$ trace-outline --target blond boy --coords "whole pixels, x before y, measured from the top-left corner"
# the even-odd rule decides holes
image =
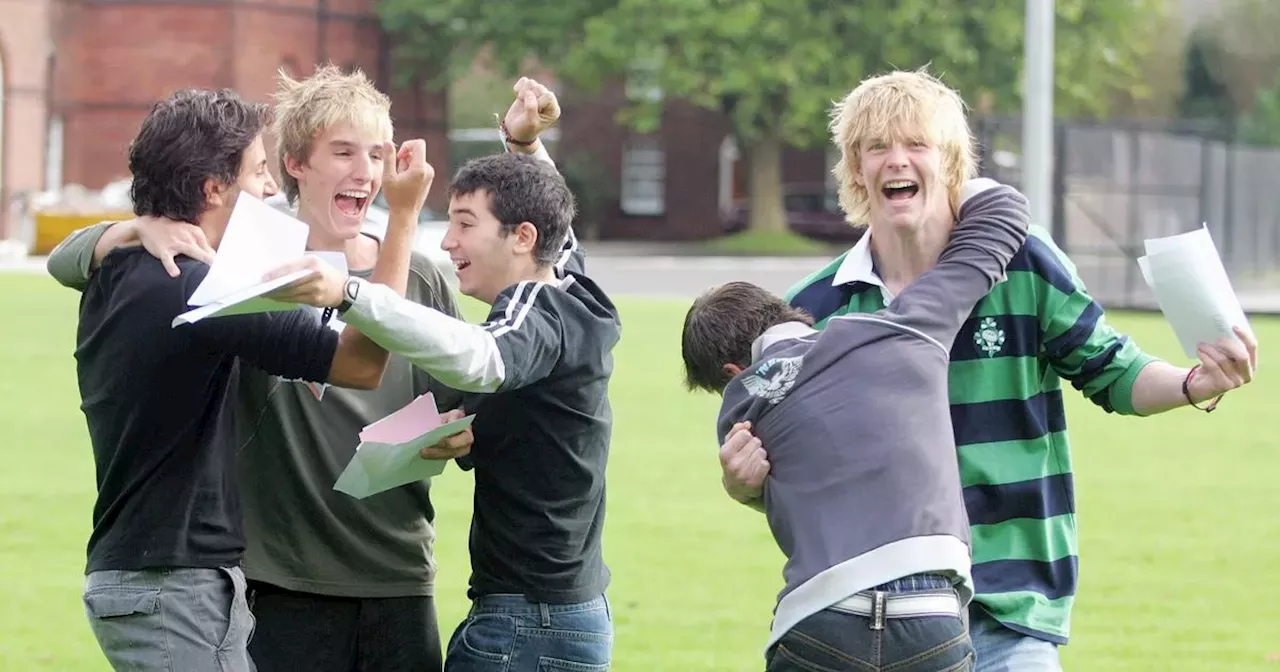
[[[1077,581],[1077,539],[1072,468],[1063,404],[1062,378],[1108,413],[1146,416],[1190,404],[1209,411],[1223,394],[1252,380],[1257,345],[1241,324],[1236,328],[1238,339],[1200,345],[1200,365],[1189,371],[1155,359],[1106,323],[1103,308],[1089,296],[1074,267],[1043,229],[1033,223],[1030,237],[1008,265],[1008,278],[981,300],[961,328],[950,354],[951,409],[965,503],[973,534],[975,596],[969,614],[979,670],[1059,670],[1057,647],[1067,642]],[[785,296],[791,305],[812,315],[821,329],[833,316],[879,311],[936,262],[955,227],[957,195],[963,182],[977,174],[973,140],[959,95],[925,71],[892,73],[867,79],[833,108],[832,134],[842,156],[834,171],[848,221],[869,228],[854,247],[794,286]],[[752,436],[742,431],[722,444],[725,489],[743,503],[757,502],[768,471],[763,451],[748,450]]]

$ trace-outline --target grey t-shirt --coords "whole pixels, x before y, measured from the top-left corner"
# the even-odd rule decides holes
[[[461,394],[443,387],[400,357],[392,356],[379,389],[366,391],[328,387],[319,401],[305,383],[285,381],[252,367],[243,367],[235,416],[237,425],[237,460],[247,542],[244,570],[249,579],[270,583],[291,590],[346,597],[390,597],[432,595],[435,574],[433,512],[426,483],[409,484],[359,501],[332,488],[353,454],[362,428],[396,411],[421,394],[432,390],[442,412],[459,404]],[[48,270],[61,284],[81,290],[87,280],[93,251],[108,223],[77,231],[56,249],[49,259]],[[456,317],[458,306],[442,274],[425,256],[414,253],[405,297]],[[367,277],[370,271],[351,273]]]

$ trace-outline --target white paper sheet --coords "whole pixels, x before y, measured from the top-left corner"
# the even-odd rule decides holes
[[[1144,279],[1152,290],[1162,312],[1174,331],[1187,357],[1198,359],[1197,348],[1200,343],[1210,343],[1222,338],[1237,340],[1232,327],[1240,326],[1252,335],[1251,328],[1206,226],[1191,232],[1145,241],[1146,256],[1139,258],[1138,263]]]
[[[240,192],[210,269],[187,303],[200,308],[179,315],[173,322],[174,327],[217,315],[231,315],[294,309],[295,305],[264,299],[263,295],[306,276],[304,271],[264,283],[261,279],[268,271],[304,255],[309,229],[306,224],[268,205],[254,196]]]
[[[430,460],[420,457],[420,451],[470,427],[475,416],[471,415],[443,425],[439,422],[439,414],[433,395],[428,392],[398,411],[367,427],[360,434],[361,441],[352,459],[334,484],[334,489],[356,498],[361,499],[410,483],[428,479],[443,472],[449,460]]]

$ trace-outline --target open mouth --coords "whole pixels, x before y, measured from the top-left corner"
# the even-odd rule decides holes
[[[909,199],[917,194],[919,190],[918,184],[910,180],[894,180],[886,183],[882,188],[882,192],[888,200],[905,200]]]
[[[342,191],[334,197],[335,205],[340,212],[350,217],[359,217],[364,210],[365,206],[369,200],[369,192],[356,190]]]
[[[469,261],[460,259],[452,259],[455,266],[455,271],[461,271],[469,267],[472,264]]]

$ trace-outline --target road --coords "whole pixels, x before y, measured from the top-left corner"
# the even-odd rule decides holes
[[[748,280],[780,295],[797,281],[827,262],[829,258],[777,258],[709,257],[673,255],[593,254],[589,250],[588,269],[593,278],[611,295],[659,298],[691,299],[710,286],[733,280]],[[1238,288],[1237,293],[1246,311],[1253,313],[1280,313],[1280,287]],[[15,262],[0,262],[0,272],[12,271],[32,273],[45,273],[45,258],[33,257]],[[1087,264],[1081,264],[1081,274],[1089,287],[1103,286]],[[1127,301],[1150,301],[1144,287],[1142,295],[1128,296]],[[1094,292],[1105,305],[1114,305],[1110,297]]]
[[[587,265],[589,274],[608,292],[615,295],[672,298],[693,298],[711,286],[734,280],[747,280],[779,294],[785,292],[790,286],[827,262],[827,258],[732,258],[677,256],[652,256],[648,257],[589,255]]]

